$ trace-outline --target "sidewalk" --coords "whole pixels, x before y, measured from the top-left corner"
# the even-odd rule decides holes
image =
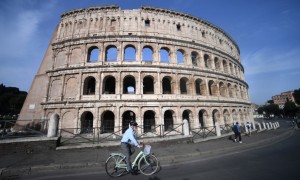
[[[24,175],[44,170],[53,170],[69,168],[77,168],[95,166],[100,166],[104,171],[105,162],[111,152],[121,152],[119,145],[110,147],[100,147],[88,148],[72,149],[50,150],[46,152],[29,153],[17,154],[12,153],[1,157],[0,168],[1,177],[4,177],[20,175]],[[152,150],[159,159],[161,166],[165,166],[199,158],[202,158],[219,154],[226,153],[264,146],[273,143],[278,142],[287,138],[293,134],[294,129],[281,128],[274,130],[268,130],[257,133],[252,133],[252,137],[242,136],[243,144],[235,143],[231,140],[228,139],[228,136],[222,138],[195,143],[186,142],[184,143],[178,143],[175,141],[167,141],[155,143],[150,143]]]

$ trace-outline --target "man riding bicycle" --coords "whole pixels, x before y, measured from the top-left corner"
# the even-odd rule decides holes
[[[141,147],[135,137],[134,134],[137,128],[137,123],[133,121],[132,120],[129,124],[129,128],[125,131],[121,140],[121,147],[126,157],[127,170],[132,174],[134,174],[136,173],[132,170],[130,158],[134,151],[131,147],[131,144],[135,144],[133,145],[140,148]]]

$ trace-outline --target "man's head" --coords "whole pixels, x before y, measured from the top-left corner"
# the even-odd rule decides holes
[[[136,129],[138,124],[134,121],[132,121],[130,122],[130,126],[134,131]]]

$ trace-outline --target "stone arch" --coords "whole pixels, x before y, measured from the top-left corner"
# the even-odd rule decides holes
[[[149,76],[145,76],[143,79],[143,94],[154,94],[154,78],[152,76],[148,75]]]
[[[189,129],[193,128],[192,123],[193,125],[193,114],[191,110],[187,109],[188,110],[184,110],[182,114],[182,122],[184,119],[188,120],[189,125]]]
[[[63,131],[61,131],[62,135],[66,135],[69,136],[73,134],[74,132],[74,128],[76,128],[75,116],[74,112],[70,111],[65,111],[67,112],[63,113],[61,117],[62,117],[59,124],[60,129],[63,129]]]
[[[136,119],[136,115],[133,111],[129,110],[125,111],[122,115],[122,133],[124,133],[129,127],[130,120],[131,121],[135,121]]]
[[[62,81],[59,79],[54,79],[51,84],[50,95],[50,99],[57,99],[61,97],[62,87]]]
[[[153,48],[152,47],[147,45],[148,46],[144,46],[142,52],[142,57],[143,61],[153,61]]]
[[[179,48],[176,52],[176,57],[178,65],[179,64],[185,64],[185,59],[184,56],[185,58],[185,54],[184,50],[180,49]]]
[[[191,89],[190,88],[189,79],[185,77],[182,77],[180,80],[180,94],[190,94]]]
[[[171,84],[172,78],[169,76],[165,76],[164,78],[163,76],[162,83],[162,93],[165,94],[173,94],[174,90],[173,92],[172,82]]]
[[[124,49],[124,61],[136,61],[136,50],[135,46],[134,46],[130,44],[131,45],[126,45]]]
[[[170,63],[170,58],[171,60],[170,55],[170,49],[166,47],[162,47],[160,50],[160,62],[169,63]]]
[[[209,90],[209,95],[212,96],[218,96],[218,92],[217,85],[213,80],[209,80],[208,84]]]
[[[210,56],[208,54],[204,54],[204,62],[205,68],[210,68],[210,64],[209,66],[210,60]]]
[[[101,116],[101,134],[104,133],[110,133],[114,132],[115,122],[115,116],[113,112],[108,110],[106,110],[106,112],[105,110]]]
[[[108,62],[117,61],[118,55],[118,50],[116,46],[114,45],[110,45],[106,47],[105,54],[105,61]]]
[[[215,123],[218,122],[220,123],[220,114],[219,110],[215,109],[212,111],[212,118],[213,124],[215,127]]]
[[[199,123],[200,127],[205,127],[206,125],[206,123],[208,119],[208,114],[206,110],[203,109],[199,111],[198,114]]]
[[[191,53],[191,57],[192,65],[195,66],[199,66],[200,62],[200,58],[199,54],[195,51],[192,51]]]
[[[114,77],[110,75],[106,76],[103,80],[102,93],[105,94],[115,94],[116,90],[115,92],[116,86],[116,82],[115,77]]]
[[[222,82],[219,83],[219,88],[220,96],[225,97],[227,97],[227,90],[225,84]]]
[[[232,118],[234,123],[237,122],[239,122],[238,117],[237,111],[234,109],[232,111]]]
[[[149,132],[155,131],[155,112],[151,110],[149,110],[145,112],[143,117],[144,117],[143,123],[144,133]]]
[[[82,113],[81,118],[81,132],[82,134],[87,133],[92,133],[93,131],[93,123],[94,117],[93,113],[89,111],[86,111]]]
[[[67,79],[66,83],[65,92],[64,98],[68,99],[69,98],[76,98],[78,85],[77,84],[77,79],[74,77],[69,77],[71,78]]]
[[[97,46],[93,46],[89,48],[88,51],[87,62],[96,62],[98,61],[99,53],[99,48]]]
[[[215,57],[214,59],[215,69],[218,71],[222,70],[221,69],[222,63],[221,65],[222,62],[217,58],[219,57]]]
[[[93,95],[95,94],[96,84],[96,79],[92,76],[88,76],[90,77],[85,78],[84,82],[83,91],[83,95]]]
[[[135,94],[136,92],[136,86],[135,77],[131,75],[128,75],[124,77],[123,82],[123,93],[126,94]]]
[[[176,117],[175,112],[172,110],[166,110],[164,113],[164,130],[167,131],[172,131],[174,127],[174,120]]]
[[[227,125],[232,123],[230,118],[230,114],[228,110],[226,108],[225,110],[224,108],[223,113],[224,124]]]
[[[63,51],[59,51],[56,56],[56,58],[54,66],[55,68],[64,67],[67,63],[67,53],[64,49]]]
[[[70,59],[70,63],[68,64],[72,65],[81,64],[79,63],[83,62],[83,56],[82,49],[79,47],[72,49],[71,52]]]

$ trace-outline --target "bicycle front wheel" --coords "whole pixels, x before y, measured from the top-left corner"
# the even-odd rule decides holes
[[[126,168],[122,167],[119,166],[122,165],[126,164],[124,157],[123,157],[119,155],[112,155],[114,156],[110,156],[107,160],[105,166],[106,172],[109,176],[114,177],[118,177],[120,176],[125,172]]]
[[[159,163],[157,159],[154,155],[150,154],[150,155],[145,156],[140,159],[138,165],[138,167],[141,173],[145,175],[151,175],[155,173],[158,169],[159,165]]]

